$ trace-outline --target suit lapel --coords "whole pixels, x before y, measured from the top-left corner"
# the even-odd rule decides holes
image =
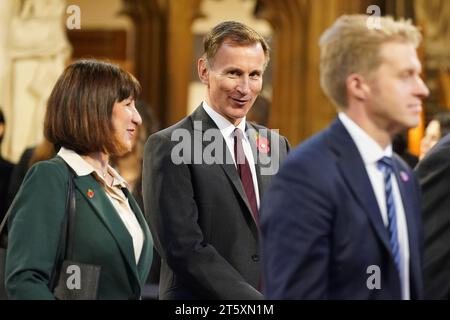
[[[132,239],[128,231],[124,225],[111,202],[100,185],[90,174],[86,176],[80,176],[75,178],[74,181],[76,187],[89,204],[93,207],[94,211],[100,218],[115,240],[119,248],[137,281],[139,281],[135,260]]]
[[[365,166],[357,148],[346,129],[339,120],[335,120],[329,129],[333,137],[330,141],[331,147],[338,156],[337,164],[341,172],[344,179],[360,206],[368,216],[371,223],[376,234],[389,252],[391,251],[389,240],[389,235],[384,225],[379,207],[370,180],[366,171]]]
[[[127,188],[122,188],[122,190],[128,199],[130,206],[138,221],[142,229],[144,236],[144,241],[139,261],[137,266],[141,285],[145,284],[148,273],[148,265],[152,258],[153,252],[152,254],[153,241],[148,225],[145,219],[139,206],[135,200],[131,195]]]

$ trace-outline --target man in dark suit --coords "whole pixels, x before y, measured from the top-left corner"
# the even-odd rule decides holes
[[[200,79],[207,87],[206,99],[192,114],[173,126],[150,136],[145,148],[143,171],[143,189],[144,205],[155,240],[156,247],[162,258],[160,285],[160,299],[263,299],[260,290],[260,258],[258,229],[259,201],[273,175],[278,171],[279,162],[287,155],[288,143],[285,138],[263,127],[245,122],[246,115],[262,88],[262,76],[269,59],[269,47],[263,38],[252,29],[240,23],[228,21],[215,26],[204,40],[204,55],[198,60],[198,71]]]
[[[378,25],[363,15],[341,16],[321,37],[321,62],[320,67],[322,88],[338,109],[338,118],[325,130],[303,143],[289,155],[265,195],[261,210],[262,254],[266,297],[273,299],[411,299],[422,297],[420,194],[418,184],[411,169],[392,151],[391,139],[400,131],[418,125],[420,119],[421,101],[429,92],[420,77],[421,66],[416,53],[420,35],[415,27],[405,22],[397,22],[390,18],[381,18]]]
[[[425,156],[419,163],[415,170],[418,175],[422,189],[422,217],[424,225],[424,237],[425,241],[424,250],[424,293],[426,299],[450,299],[450,232],[449,228],[450,224],[450,216],[449,212],[450,204],[450,135],[446,134]]]
[[[14,168],[14,164],[8,161],[2,157],[1,152],[1,147],[4,134],[5,130],[5,119],[2,111],[0,107],[0,221],[2,221],[5,214],[8,208],[7,201],[8,188],[10,180],[10,178]]]

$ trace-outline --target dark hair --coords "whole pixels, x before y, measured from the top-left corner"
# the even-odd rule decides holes
[[[256,43],[260,43],[264,52],[265,58],[265,66],[268,64],[270,56],[270,47],[261,35],[251,28],[239,22],[233,21],[225,21],[215,26],[205,37],[203,42],[204,50],[204,55],[209,65],[213,62],[214,57],[222,43],[226,40],[229,40],[234,43],[241,45],[251,45]]]
[[[254,122],[258,124],[262,125],[266,127],[268,126],[268,124],[270,116],[270,108],[271,104],[270,100],[263,96],[264,95],[259,95],[256,99],[253,105],[249,111],[246,117],[247,121]]]
[[[70,149],[82,155],[100,151],[111,154],[119,153],[119,147],[115,139],[111,119],[114,104],[130,97],[136,99],[140,92],[140,86],[137,80],[130,74],[114,64],[93,60],[80,60],[68,66],[58,80],[54,87],[47,104],[44,126],[44,134],[47,139],[56,146]]]
[[[442,139],[446,134],[450,133],[450,112],[438,112],[433,118],[433,120],[435,120],[439,122],[440,135]]]
[[[46,139],[44,138],[40,144],[39,144],[34,148],[28,163],[28,168],[29,168],[36,163],[41,161],[48,160],[54,157],[56,153],[55,146]]]

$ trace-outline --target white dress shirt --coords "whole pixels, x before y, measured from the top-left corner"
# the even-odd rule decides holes
[[[237,126],[235,126],[224,117],[209,106],[205,100],[202,105],[205,111],[212,119],[219,129],[225,141],[234,161],[235,165],[237,169],[236,161],[234,153],[234,132],[235,128],[239,128],[243,133],[244,138],[243,141],[243,145],[244,153],[247,159],[251,171],[252,177],[256,198],[258,208],[259,208],[260,202],[258,183],[256,173],[255,163],[252,151],[246,132],[246,121],[245,116]]]
[[[377,142],[372,138],[343,112],[337,115],[355,143],[362,158],[378,203],[384,224],[387,228],[388,224],[385,189],[384,175],[377,167],[377,163],[383,156],[392,157],[392,145],[389,145],[384,151]],[[400,267],[402,294],[402,300],[410,300],[409,259],[409,247],[407,227],[405,213],[397,180],[393,172],[391,175],[392,183],[392,188],[396,212],[398,240],[400,251]]]

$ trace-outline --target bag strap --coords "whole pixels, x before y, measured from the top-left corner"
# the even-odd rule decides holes
[[[10,216],[10,210],[8,210],[3,219],[0,225],[0,236],[2,235],[4,227],[5,227],[7,221],[9,216]]]
[[[0,239],[1,237],[4,229],[9,217],[11,213],[11,210],[8,209],[0,225]]]
[[[55,266],[50,277],[49,285],[49,289],[53,292],[58,282],[61,269],[64,259],[66,259],[69,253],[69,257],[72,258],[73,248],[73,243],[74,221],[76,209],[76,204],[74,182],[74,178],[75,174],[71,167],[67,166],[69,170],[69,177],[64,219],[62,223],[61,232],[59,239],[59,243],[58,245]]]

